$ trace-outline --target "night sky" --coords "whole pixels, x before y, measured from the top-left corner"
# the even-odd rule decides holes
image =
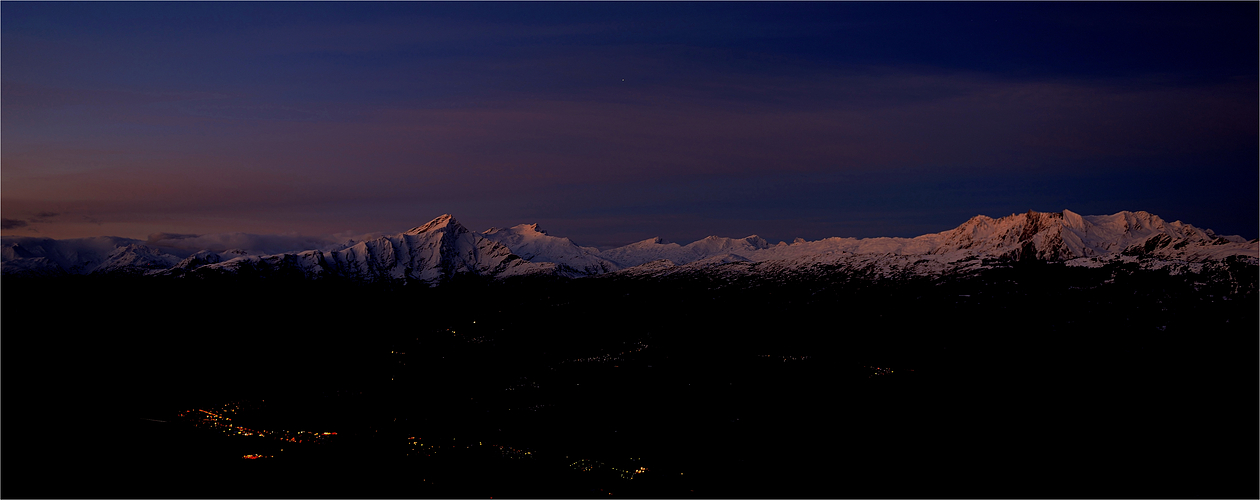
[[[1000,216],[1032,210],[1106,214],[1136,209],[1251,239],[1260,233],[1260,103],[1257,2],[1196,3],[332,3],[29,3],[0,3],[2,106],[0,207],[6,235],[70,237],[241,232],[329,238],[405,230],[447,212],[475,231],[532,222],[585,246],[616,246],[655,236],[684,243],[712,234],[731,237],[759,234],[772,242],[796,238],[910,236],[950,229],[978,214]]]

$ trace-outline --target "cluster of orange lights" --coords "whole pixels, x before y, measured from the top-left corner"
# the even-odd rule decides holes
[[[197,409],[179,413],[178,416],[193,419],[196,426],[209,426],[230,435],[268,437],[272,437],[281,441],[297,443],[320,443],[326,437],[336,435],[336,432],[284,431],[273,431],[247,428],[243,426],[230,424],[232,419],[224,415],[235,414],[240,405],[228,404],[219,412]],[[251,458],[247,454],[244,458]]]
[[[532,452],[503,445],[490,445],[497,448],[498,448],[503,456],[509,458],[532,458]]]
[[[592,472],[599,469],[609,469],[617,473],[622,479],[633,480],[637,475],[648,471],[649,469],[645,467],[639,467],[635,469],[623,469],[613,466],[608,466],[602,462],[588,459],[580,459],[568,465],[573,468],[585,472]],[[635,458],[630,460],[637,461]]]

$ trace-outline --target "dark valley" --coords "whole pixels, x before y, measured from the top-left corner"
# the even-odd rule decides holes
[[[1226,259],[1195,273],[1176,273],[1123,262],[1076,268],[1058,262],[993,260],[977,271],[888,279],[837,266],[785,281],[734,276],[718,267],[661,276],[615,274],[574,279],[538,275],[497,279],[462,274],[440,285],[248,275],[195,279],[130,276],[4,277],[6,496],[46,497],[879,497],[1254,497],[1257,431],[1257,267],[1244,259]]]

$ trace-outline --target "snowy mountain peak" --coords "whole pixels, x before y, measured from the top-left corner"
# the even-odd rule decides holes
[[[575,276],[606,273],[621,268],[617,264],[597,255],[599,250],[589,247],[582,247],[575,244],[568,238],[552,236],[535,224],[522,224],[505,229],[491,228],[480,235],[505,246],[514,254],[528,261],[536,263],[548,262],[558,264],[562,273]]]
[[[1085,223],[1082,216],[1071,211],[1064,209],[1061,214],[1064,220],[1065,225],[1070,228],[1076,230],[1083,230],[1085,226]]]
[[[756,248],[761,249],[769,248],[771,246],[768,241],[761,237],[757,235],[752,235],[742,239]]]
[[[499,234],[506,234],[527,235],[531,236],[538,235],[548,235],[547,231],[539,227],[536,222],[531,224],[522,224],[514,226],[510,228],[502,229],[503,228],[492,227],[481,233],[484,236]]]
[[[440,231],[449,228],[463,228],[450,214],[443,214],[423,225],[411,229],[402,234],[415,235],[432,231]]]
[[[1122,254],[1134,256],[1143,255],[1173,260],[1199,261],[1224,257],[1231,254],[1254,252],[1242,246],[1219,247],[1227,243],[1244,244],[1245,239],[1217,237],[1214,232],[1178,222],[1169,223],[1157,216],[1144,211],[1123,211],[1111,215],[1083,216],[1067,210],[1060,212],[1030,212],[994,219],[984,216],[974,217],[952,231],[919,237],[933,242],[931,253],[957,255],[964,253],[1022,260],[1064,261],[1079,258],[1091,258]]]
[[[751,235],[747,237],[738,239],[715,236],[710,236],[698,241],[685,246],[687,248],[710,255],[716,255],[720,250],[733,249],[748,251],[765,249],[771,246],[766,240],[756,235]]]
[[[273,273],[317,279],[327,277],[336,277],[371,282],[391,280],[409,282],[440,283],[460,274],[501,277],[543,273],[554,274],[557,267],[553,264],[537,264],[526,261],[501,244],[470,231],[446,213],[424,225],[399,234],[387,235],[332,251],[311,250],[295,253],[243,257],[199,266],[193,272],[201,274]]]

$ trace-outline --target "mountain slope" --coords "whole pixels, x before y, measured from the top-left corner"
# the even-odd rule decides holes
[[[1202,230],[1179,221],[1169,223],[1148,212],[1123,212],[1106,216],[1082,216],[1066,210],[1060,213],[1040,213],[1032,211],[996,219],[978,215],[952,231],[939,233],[932,253],[943,254],[975,249],[979,253],[992,256],[1050,261],[1068,260],[1085,257],[1102,257],[1119,254],[1128,255],[1148,255],[1172,260],[1199,261],[1255,251],[1256,246],[1238,237],[1219,237],[1210,230]]]
[[[500,243],[508,248],[519,257],[532,262],[549,262],[559,264],[566,274],[579,275],[590,275],[607,273],[620,269],[619,265],[599,255],[599,251],[592,247],[582,247],[575,244],[568,238],[551,236],[536,224],[522,224],[506,229],[492,228],[481,233],[482,237]]]
[[[770,248],[769,242],[755,235],[739,239],[710,236],[684,246],[667,242],[658,237],[603,251],[599,255],[626,267],[631,267],[663,259],[682,265],[718,256],[733,255],[749,259],[759,251]]]

